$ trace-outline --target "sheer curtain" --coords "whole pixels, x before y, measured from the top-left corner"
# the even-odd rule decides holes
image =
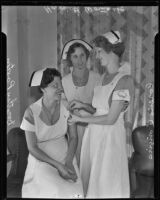
[[[10,112],[7,109],[8,119],[16,122],[7,126],[7,130],[15,126],[19,126],[26,107],[30,104],[28,84],[31,73],[35,70],[40,69],[45,66],[51,66],[58,67],[63,76],[69,71],[64,62],[61,62],[61,54],[64,44],[69,40],[77,38],[85,40],[90,43],[93,38],[100,34],[105,33],[111,29],[116,30],[120,30],[126,45],[126,50],[122,59],[131,62],[131,72],[135,82],[134,100],[131,105],[127,116],[127,120],[133,120],[133,128],[134,128],[140,125],[145,125],[149,120],[153,120],[153,110],[154,72],[154,38],[158,30],[158,6],[148,6],[104,7],[60,7],[52,6],[52,12],[44,10],[44,6],[4,6],[2,10],[2,30],[7,36],[7,57],[9,58],[10,66],[15,65],[6,76],[10,77],[10,82],[15,81],[14,86],[10,89],[8,89],[8,93],[10,100]],[[90,68],[102,74],[104,70],[99,64],[95,57],[91,55],[90,64],[91,64]],[[129,155],[131,151],[131,146],[130,133],[128,133],[128,137]]]
[[[28,86],[31,74],[34,71],[48,66],[57,67],[57,13],[55,12],[49,14],[45,11],[44,6],[2,6],[2,32],[6,33],[7,39],[7,64],[8,62],[7,71],[7,93],[8,97],[7,101],[7,132],[12,128],[20,125],[26,108],[31,103],[36,99],[32,96],[36,96],[39,95],[35,87],[32,92]]]
[[[130,62],[131,66],[131,73],[134,80],[135,89],[134,94],[134,99],[127,114],[127,120],[133,122],[133,128],[141,125],[145,125],[150,121],[148,120],[153,120],[154,113],[150,111],[152,106],[153,109],[153,97],[151,103],[150,95],[154,96],[153,95],[154,85],[154,38],[158,30],[158,6],[134,6],[130,7],[128,6],[124,7],[73,7],[67,8],[63,7],[57,7],[57,52],[58,66],[63,75],[69,72],[66,65],[61,60],[61,54],[63,46],[66,42],[74,38],[79,38],[84,40],[90,43],[92,39],[96,36],[100,34],[104,34],[111,29],[121,31],[123,38],[125,42],[126,48],[123,58],[123,60]],[[91,59],[91,69],[100,73],[105,72],[96,60],[97,59]],[[131,133],[127,132],[128,155],[130,156],[132,151],[131,138]]]

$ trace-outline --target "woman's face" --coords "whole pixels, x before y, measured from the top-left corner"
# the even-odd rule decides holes
[[[73,52],[71,55],[71,59],[70,57],[73,67],[76,68],[81,69],[86,67],[86,65],[87,59],[86,54],[83,48],[82,47],[79,47],[75,48],[74,54]]]
[[[63,88],[60,77],[54,77],[54,80],[50,83],[49,83],[47,87],[43,89],[44,94],[45,94],[50,98],[54,100],[60,100],[61,96],[61,92],[60,94],[59,90],[63,90]]]
[[[99,47],[95,47],[96,54],[96,58],[99,59],[102,66],[107,66],[109,62],[110,56],[109,57],[110,54],[106,52],[103,48]]]

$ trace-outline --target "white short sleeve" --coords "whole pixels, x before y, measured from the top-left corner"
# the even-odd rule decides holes
[[[36,132],[35,131],[35,126],[30,123],[29,123],[24,117],[20,126],[20,128],[26,131]]]
[[[112,96],[112,100],[119,100],[130,101],[130,97],[129,90],[128,89],[124,89],[122,90],[118,90],[114,91]]]
[[[20,126],[21,129],[27,131],[35,132],[34,118],[33,115],[32,111],[29,107],[28,109],[26,109],[22,122]]]

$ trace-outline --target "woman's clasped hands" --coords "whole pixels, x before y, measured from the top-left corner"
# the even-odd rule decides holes
[[[77,178],[77,176],[76,172],[72,163],[66,163],[65,165],[61,164],[59,164],[58,171],[60,176],[65,179],[68,180],[73,180],[71,181],[76,182]]]

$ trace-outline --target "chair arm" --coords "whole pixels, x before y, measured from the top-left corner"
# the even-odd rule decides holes
[[[129,160],[129,172],[130,186],[130,198],[134,198],[134,191],[135,191],[137,187],[136,182],[136,171],[133,164],[133,159],[132,161],[133,157],[133,153],[132,156]]]

